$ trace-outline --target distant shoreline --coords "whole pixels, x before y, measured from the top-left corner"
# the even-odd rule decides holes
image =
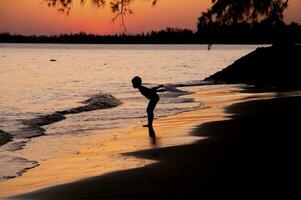
[[[0,46],[2,44],[37,44],[64,45],[138,45],[136,46],[143,45],[172,45],[176,46],[187,45],[193,45],[195,46],[202,45],[206,46],[211,45],[234,45],[272,45],[272,43],[218,43],[214,44],[202,43],[58,43],[40,42],[0,42]],[[301,44],[297,43],[296,45],[301,45]]]
[[[247,43],[249,42],[243,43],[204,43],[206,42],[202,43],[93,43],[75,42],[35,42],[31,42],[5,41],[1,41],[0,39],[0,44],[64,44],[69,45],[67,44],[74,45],[72,44],[77,45],[81,44],[86,45],[273,45],[273,43],[271,42],[265,42],[259,43],[261,42],[255,43],[257,42],[251,43]],[[300,42],[294,43],[296,45],[301,45],[301,40]]]
[[[161,30],[151,31],[146,33],[128,34],[124,33],[108,35],[103,35],[91,34],[83,32],[75,33],[65,33],[53,35],[31,35],[13,34],[6,32],[0,33],[0,43],[44,43],[73,44],[267,44],[290,43],[301,43],[301,26],[297,25],[288,25],[280,27],[263,27],[259,28],[245,27],[244,26],[240,27],[223,26],[216,29],[203,29],[196,32],[188,29],[168,28]]]

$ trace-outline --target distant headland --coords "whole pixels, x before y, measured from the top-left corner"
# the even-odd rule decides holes
[[[286,25],[274,27],[258,26],[251,26],[250,24],[228,25],[220,26],[213,29],[199,29],[198,31],[194,32],[188,29],[172,28],[167,28],[163,30],[147,32],[149,33],[129,34],[124,33],[112,35],[101,35],[89,34],[84,32],[55,35],[33,35],[27,36],[18,34],[0,33],[0,43],[55,43],[94,44],[261,44],[284,43],[301,43],[301,26],[295,23],[291,23],[290,25]]]

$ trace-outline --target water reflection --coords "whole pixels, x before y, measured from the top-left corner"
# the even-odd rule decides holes
[[[153,126],[149,126],[148,128],[150,140],[151,145],[155,147],[156,146],[157,146],[156,136]]]

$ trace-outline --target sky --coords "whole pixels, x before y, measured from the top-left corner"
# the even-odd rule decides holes
[[[54,8],[48,8],[46,4],[43,4],[43,0],[0,0],[0,32],[8,32],[12,34],[37,35],[48,35],[66,33],[74,33],[83,32],[97,34],[110,34],[121,33],[123,30],[119,21],[111,22],[113,15],[108,7],[100,8],[95,8],[88,4],[81,6],[78,0],[74,0],[73,7],[69,15],[63,14],[59,12]],[[135,14],[126,16],[126,21],[127,33],[133,34],[137,33],[146,32],[153,30],[159,30],[168,27],[186,28],[196,30],[197,19],[202,12],[210,8],[211,0],[158,0],[157,6],[152,6],[150,0],[136,0],[130,5]],[[301,0],[290,0],[288,9],[285,13],[285,21],[289,23],[293,21],[297,22],[301,25]]]

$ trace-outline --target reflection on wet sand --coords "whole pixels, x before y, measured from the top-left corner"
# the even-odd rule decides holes
[[[156,136],[153,126],[149,126],[148,128],[149,134],[151,145],[155,147],[157,142],[156,140]]]

